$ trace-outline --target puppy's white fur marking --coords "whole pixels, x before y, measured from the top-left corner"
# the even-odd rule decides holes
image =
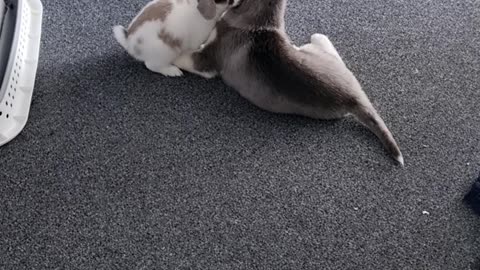
[[[200,46],[199,51],[203,50],[203,48],[214,41],[215,40],[217,35],[217,31],[215,27],[210,34],[206,42],[201,45]]]
[[[210,34],[207,40],[204,45],[204,46],[209,44],[213,42],[217,37],[217,30],[215,27]]]
[[[330,40],[327,36],[322,34],[316,33],[311,36],[311,43],[317,45],[321,47],[329,53],[333,55],[343,62],[342,58],[341,57],[336,49]]]
[[[402,155],[395,157],[395,158],[403,168],[404,166],[404,157]]]

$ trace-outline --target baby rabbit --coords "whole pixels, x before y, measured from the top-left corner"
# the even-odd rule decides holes
[[[202,49],[184,54],[175,60],[175,65],[184,70],[209,78],[220,75],[226,84],[232,87],[242,96],[262,109],[276,113],[295,114],[318,119],[336,119],[352,114],[378,137],[388,151],[400,165],[404,166],[404,158],[393,136],[363,90],[356,78],[348,68],[328,38],[324,35],[316,34],[311,37],[311,42],[299,48],[293,46],[285,31],[284,19],[286,0],[240,0],[235,2],[218,22],[209,40]]]
[[[145,62],[146,67],[150,70],[168,76],[182,76],[182,71],[171,63],[184,51],[198,48],[205,42],[214,27],[216,22],[227,8],[229,0],[154,0],[146,5],[133,20],[127,29],[119,25],[113,27],[114,36],[118,42],[131,56],[140,61]]]

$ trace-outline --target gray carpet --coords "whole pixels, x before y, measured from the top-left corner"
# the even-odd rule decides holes
[[[315,31],[327,34],[358,78],[397,139],[405,155],[406,167],[402,169],[394,165],[374,136],[351,118],[333,122],[321,122],[293,116],[275,115],[259,110],[217,80],[209,81],[191,75],[176,79],[155,75],[133,60],[114,42],[111,32],[113,24],[126,24],[143,4],[144,0],[44,0],[45,12],[40,62],[29,122],[21,135],[0,150],[0,269],[480,269],[480,219],[462,205],[461,199],[480,169],[480,31],[480,3],[475,0],[365,0],[291,0],[288,5],[287,30],[296,43],[305,42]]]

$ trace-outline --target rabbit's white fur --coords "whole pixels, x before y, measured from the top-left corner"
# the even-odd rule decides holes
[[[182,71],[172,64],[175,59],[185,51],[198,49],[207,39],[215,24],[227,7],[227,1],[220,1],[216,5],[214,0],[204,0],[213,2],[210,4],[216,7],[215,16],[211,18],[201,13],[199,7],[201,0],[154,0],[144,7],[130,24],[128,30],[119,25],[113,27],[114,36],[120,45],[134,58],[145,63],[146,67],[150,70],[168,76],[182,76]],[[152,16],[152,10],[160,14],[152,20],[152,18],[146,20],[142,19],[142,13],[149,12]],[[163,4],[169,10],[158,10],[158,6]],[[152,9],[157,4],[157,10]],[[136,29],[131,29],[133,25]]]

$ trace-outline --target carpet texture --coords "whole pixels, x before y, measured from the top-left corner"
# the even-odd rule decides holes
[[[191,75],[180,78],[165,78],[150,72],[129,57],[113,39],[111,27],[116,24],[126,24],[144,4],[144,0],[43,0],[45,11],[40,61],[29,121],[23,132],[14,140],[0,149],[0,269],[478,269],[480,265],[480,220],[461,201],[480,169],[480,2],[473,0],[364,0],[291,0],[288,5],[287,31],[297,45],[308,41],[311,34],[318,32],[328,35],[348,65],[356,75],[399,143],[407,162],[404,169],[394,165],[375,136],[351,118],[333,122],[316,121],[294,116],[276,115],[257,109],[217,79],[210,81]]]

